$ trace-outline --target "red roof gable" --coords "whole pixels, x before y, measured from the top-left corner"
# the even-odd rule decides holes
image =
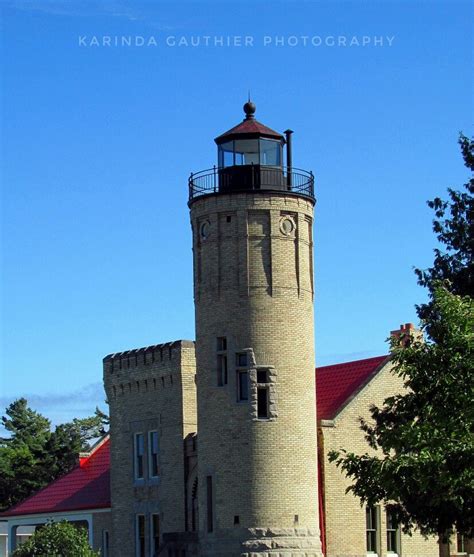
[[[220,143],[227,139],[231,140],[234,136],[245,135],[250,135],[268,137],[283,140],[283,136],[277,132],[269,128],[253,118],[249,118],[243,120],[243,121],[215,139],[216,143]]]
[[[367,359],[321,367],[316,369],[316,382],[317,410],[318,420],[323,419],[332,419],[344,403],[363,386],[368,379],[379,367],[383,363],[388,359],[388,356],[380,356]]]
[[[71,471],[53,482],[41,490],[0,515],[1,517],[20,515],[72,511],[87,509],[105,508],[110,507],[110,440],[107,436],[103,441],[99,442],[88,457],[82,457],[80,464]]]

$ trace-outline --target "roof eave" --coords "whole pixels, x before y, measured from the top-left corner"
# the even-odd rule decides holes
[[[237,139],[256,139],[260,138],[271,139],[276,141],[280,141],[282,144],[286,143],[284,137],[279,135],[274,135],[270,133],[260,132],[233,132],[231,133],[227,132],[221,135],[214,139],[215,143],[218,145],[226,141],[229,141]]]

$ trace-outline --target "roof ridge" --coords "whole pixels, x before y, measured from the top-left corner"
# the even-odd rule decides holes
[[[366,358],[364,358],[337,363],[327,364],[323,366],[316,366],[316,371],[319,370],[337,366],[338,367],[346,365],[352,365],[358,363],[367,362],[371,360],[375,360],[383,358],[386,358],[390,356],[390,354],[384,354],[386,355],[373,356]]]

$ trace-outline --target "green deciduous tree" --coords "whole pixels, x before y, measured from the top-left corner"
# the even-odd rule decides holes
[[[58,523],[50,522],[40,528],[25,542],[17,549],[13,552],[13,557],[95,557],[101,555],[91,549],[88,541],[87,530],[84,528],[79,528],[68,522],[63,521]]]
[[[28,407],[27,399],[22,398],[13,402],[6,410],[6,415],[2,417],[3,428],[11,435],[0,439],[0,511],[8,508],[30,495],[73,468],[77,461],[78,452],[89,450],[91,440],[103,436],[109,419],[97,408],[94,416],[82,419],[75,419],[69,423],[58,425],[52,432],[50,420]]]
[[[449,281],[451,291],[456,294],[474,296],[474,174],[470,178],[464,185],[464,192],[448,188],[449,200],[445,201],[439,198],[429,201],[428,205],[435,211],[435,219],[433,223],[433,230],[444,249],[436,248],[434,252],[434,261],[432,267],[424,270],[415,269],[419,284],[427,288],[431,299],[433,295],[436,283]],[[459,141],[465,166],[474,173],[474,138],[470,139],[461,134]],[[432,302],[417,306],[419,316],[427,321],[428,328],[432,309]]]
[[[410,531],[414,525],[424,534],[443,534],[454,527],[460,532],[472,533],[474,526],[474,364],[473,357],[474,303],[472,297],[459,297],[440,287],[434,290],[432,305],[438,319],[431,323],[429,342],[413,339],[408,346],[393,346],[394,373],[403,377],[407,392],[386,399],[382,408],[371,407],[372,423],[362,421],[362,427],[371,448],[378,452],[359,455],[343,450],[330,452],[330,460],[336,462],[354,482],[349,489],[364,502],[370,505],[386,501],[405,530]]]
[[[382,502],[387,503],[406,532],[417,526],[422,533],[443,535],[455,528],[462,533],[474,536],[474,368],[473,353],[474,307],[473,303],[474,251],[473,218],[474,214],[474,177],[470,178],[463,193],[449,189],[449,202],[436,198],[428,204],[436,211],[433,229],[445,250],[435,249],[434,266],[425,270],[415,269],[419,283],[429,289],[429,302],[416,307],[427,341],[411,337],[405,346],[393,345],[393,372],[403,378],[406,390],[385,400],[382,408],[371,407],[372,421],[360,423],[369,445],[375,451],[359,455],[344,450],[331,452],[328,458],[339,466],[354,483],[347,489],[370,505]],[[474,142],[461,134],[459,141],[465,165],[474,172]]]

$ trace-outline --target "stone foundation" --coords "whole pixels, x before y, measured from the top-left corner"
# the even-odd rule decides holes
[[[209,537],[200,543],[200,557],[322,557],[321,545],[319,531],[302,528],[289,529],[267,528],[252,528],[250,529],[237,529],[230,532],[217,532],[215,537]]]

